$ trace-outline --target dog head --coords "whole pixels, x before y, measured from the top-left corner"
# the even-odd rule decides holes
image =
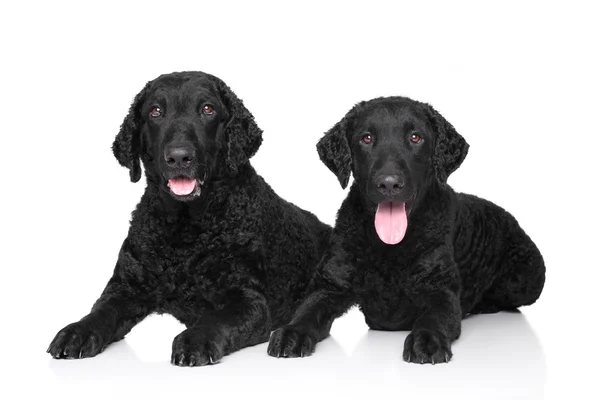
[[[135,98],[113,144],[113,152],[119,163],[129,169],[131,181],[136,183],[141,177],[140,158],[144,166],[148,181],[157,183],[163,191],[167,192],[174,198],[181,201],[193,200],[201,195],[203,189],[211,179],[215,179],[224,174],[236,174],[240,166],[248,162],[258,149],[262,140],[262,132],[256,124],[253,117],[240,100],[224,82],[214,76],[200,72],[179,72],[160,76],[147,84]]]
[[[388,97],[359,103],[319,141],[317,148],[320,158],[337,177],[342,187],[346,188],[351,172],[366,203],[375,214],[375,227],[381,240],[389,244],[397,244],[403,239],[408,223],[408,216],[427,187],[435,180],[440,183],[445,183],[449,175],[459,167],[468,153],[468,144],[444,118],[430,105],[402,97]]]

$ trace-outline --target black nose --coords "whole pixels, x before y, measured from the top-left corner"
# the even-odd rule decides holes
[[[188,147],[171,147],[166,149],[164,154],[164,158],[168,166],[174,168],[185,168],[190,166],[195,157],[195,153],[193,149]]]
[[[405,184],[403,178],[397,175],[382,175],[376,178],[376,186],[378,191],[384,195],[389,196],[393,196],[399,194],[401,190]]]

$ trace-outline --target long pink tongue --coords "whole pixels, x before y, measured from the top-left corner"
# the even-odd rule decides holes
[[[177,195],[187,195],[191,194],[194,190],[196,186],[196,180],[188,178],[175,178],[173,179],[169,179],[168,184],[169,187],[172,192]]]
[[[375,229],[380,239],[385,243],[390,245],[394,245],[402,241],[405,235],[407,227],[407,217],[405,209],[405,203],[395,204],[390,202],[379,203],[375,218]]]

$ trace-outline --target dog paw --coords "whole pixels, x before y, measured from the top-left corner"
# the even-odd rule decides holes
[[[267,352],[270,356],[277,357],[303,357],[311,355],[315,350],[317,342],[316,335],[311,334],[308,330],[296,325],[288,325],[274,331],[270,338]]]
[[[171,363],[177,366],[202,366],[211,364],[215,364],[221,360],[225,353],[227,341],[224,335],[213,330],[209,329],[189,328],[184,331],[173,340]]]
[[[104,342],[100,334],[85,324],[80,322],[76,322],[69,325],[59,331],[51,343],[47,351],[51,356],[57,359],[66,358],[73,359],[93,357],[100,353],[104,348]]]
[[[425,363],[436,364],[450,361],[452,354],[450,348],[450,344],[445,335],[438,331],[432,330],[418,330],[418,331],[410,333],[406,339],[404,346],[403,359],[408,362],[424,364]]]

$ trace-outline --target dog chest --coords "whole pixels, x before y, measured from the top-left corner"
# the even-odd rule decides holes
[[[352,285],[355,289],[358,304],[365,317],[367,322],[372,329],[397,329],[408,321],[413,321],[417,311],[416,307],[409,295],[411,288],[406,286],[411,282],[410,276],[413,259],[399,248],[393,249],[388,249],[384,252],[372,251],[366,251],[356,256],[357,266]]]

